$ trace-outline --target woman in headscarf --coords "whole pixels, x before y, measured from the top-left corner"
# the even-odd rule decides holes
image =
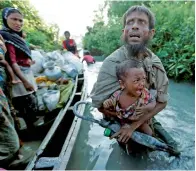
[[[31,56],[31,52],[26,43],[23,39],[22,37],[23,17],[22,13],[17,9],[8,7],[10,8],[7,8],[3,9],[2,14],[3,24],[3,28],[0,32],[0,33],[3,37],[4,38],[7,49],[6,58],[11,66],[15,74],[17,79],[21,80],[21,83],[11,85],[11,91],[12,101],[15,108],[23,117],[26,123],[28,128],[33,128],[33,123],[36,119],[35,113],[37,112],[37,103],[35,95],[35,90],[36,92],[37,88],[34,78],[33,73],[31,70],[31,62],[32,64]]]

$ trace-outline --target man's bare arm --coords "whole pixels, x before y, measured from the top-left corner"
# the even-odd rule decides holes
[[[157,101],[156,105],[152,111],[151,109],[151,112],[146,113],[140,117],[140,119],[138,121],[134,122],[136,126],[136,129],[140,126],[145,122],[150,119],[165,108],[167,104],[167,102],[162,103],[158,102]]]
[[[152,111],[155,107],[156,105],[156,101],[154,101],[146,105],[139,107],[136,108],[136,114],[137,116],[142,115],[146,113],[148,113]]]

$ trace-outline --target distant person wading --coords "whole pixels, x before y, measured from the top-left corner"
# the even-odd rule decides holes
[[[93,55],[92,57],[89,51],[85,51],[87,52],[84,52],[84,56],[83,57],[82,62],[85,61],[88,63],[86,64],[94,64],[95,62],[95,58],[94,60]]]

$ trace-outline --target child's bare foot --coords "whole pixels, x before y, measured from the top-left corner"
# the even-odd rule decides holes
[[[11,82],[12,84],[16,84],[21,83],[21,80],[12,80]]]

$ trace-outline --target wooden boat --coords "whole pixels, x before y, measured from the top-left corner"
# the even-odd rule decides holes
[[[36,143],[40,144],[37,150],[35,148],[36,152],[36,153],[32,160],[29,163],[26,168],[26,170],[36,170],[36,165],[39,161],[39,160],[44,158],[42,157],[46,157],[46,159],[57,159],[54,161],[59,161],[58,159],[63,155],[66,150],[70,150],[70,144],[77,135],[79,128],[81,120],[74,116],[73,111],[72,112],[73,106],[77,101],[84,100],[87,98],[87,90],[86,92],[87,85],[86,62],[84,65],[84,72],[76,77],[75,83],[72,94],[69,99],[65,107],[59,111],[55,111],[53,112],[54,114],[52,119],[51,117],[45,126],[41,129],[39,128],[37,135],[37,140],[35,141],[30,141],[30,143]],[[49,169],[49,170],[54,168],[54,166],[48,166],[42,165],[44,166],[39,167],[39,169]],[[82,114],[83,113],[85,108],[84,109],[84,106],[79,109],[79,110]],[[26,146],[30,146],[28,141],[24,142]],[[55,113],[57,115],[54,120],[54,118]],[[59,112],[58,114],[54,112]]]

